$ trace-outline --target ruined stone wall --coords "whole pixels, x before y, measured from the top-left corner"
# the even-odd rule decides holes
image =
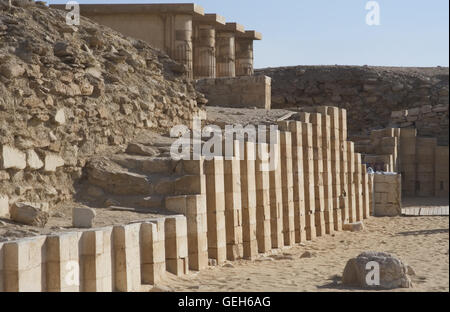
[[[271,109],[271,81],[270,77],[258,75],[259,76],[245,76],[233,78],[201,79],[196,81],[195,84],[196,89],[204,94],[208,101],[208,106],[242,108],[254,108]]]
[[[28,8],[14,7],[9,10],[0,10],[0,195],[6,195],[12,200],[55,203],[72,198],[74,184],[81,176],[86,160],[93,155],[111,154],[126,148],[126,144],[142,131],[167,132],[173,125],[188,124],[199,109],[197,103],[197,93],[191,83],[176,70],[180,65],[142,41],[127,38],[120,34],[83,18],[80,26],[76,28],[66,25],[64,12],[37,4]]]
[[[180,276],[188,274],[190,270],[204,270],[208,265],[208,259],[218,264],[243,258],[254,259],[260,254],[323,237],[343,230],[345,225],[369,218],[373,209],[373,182],[361,160],[361,154],[355,152],[353,142],[348,141],[346,111],[335,107],[318,107],[315,112],[300,114],[301,121],[282,121],[278,123],[277,141],[268,143],[234,141],[233,151],[209,160],[179,160],[155,158],[131,158],[134,174],[116,174],[114,182],[122,178],[122,184],[105,181],[96,185],[111,193],[129,195],[120,186],[126,183],[131,187],[140,175],[135,172],[147,171],[147,175],[155,171],[161,176],[176,172],[178,178],[164,180],[164,205],[168,214],[182,214],[109,227],[9,241],[0,243],[0,291],[120,291],[124,292],[145,290],[146,285],[157,285],[167,271]],[[76,264],[82,268],[76,282],[68,284],[67,273]],[[261,152],[270,152],[277,165],[269,168],[270,160],[262,156]],[[119,171],[107,171],[103,170],[106,175]]]
[[[255,74],[267,75],[272,78],[272,108],[289,108],[309,106],[331,105],[347,109],[350,135],[388,126],[390,122],[391,112],[430,105],[432,110],[449,104],[448,89],[449,91],[448,80],[449,72],[448,68],[413,68],[338,66],[299,66],[295,67],[268,68],[256,70]],[[445,118],[447,122],[440,125],[443,133],[448,127],[448,114]],[[419,134],[427,128],[419,126]]]
[[[413,128],[417,129],[418,135],[423,136],[436,137],[439,145],[449,145],[449,105],[441,104],[434,106],[428,105],[420,107],[415,107],[407,110],[395,111],[391,113],[391,122],[390,126],[402,128]]]

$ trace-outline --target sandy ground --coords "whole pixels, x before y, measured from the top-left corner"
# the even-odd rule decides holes
[[[346,263],[349,259],[369,250],[387,252],[397,256],[412,267],[416,275],[412,277],[414,288],[406,289],[399,289],[394,291],[414,291],[449,292],[449,217],[409,217],[377,218],[373,217],[365,221],[365,230],[361,232],[338,232],[333,237],[327,236],[319,238],[312,242],[308,242],[303,246],[299,246],[283,250],[276,255],[264,257],[259,261],[240,261],[227,264],[221,267],[215,267],[180,278],[172,276],[162,284],[175,291],[189,291],[212,292],[222,291],[279,292],[360,291],[356,289],[349,289],[341,285],[340,279]],[[301,258],[305,252],[309,252],[313,257]]]

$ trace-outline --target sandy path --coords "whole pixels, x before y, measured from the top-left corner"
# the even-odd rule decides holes
[[[365,251],[371,250],[388,252],[398,256],[415,270],[416,274],[413,278],[414,288],[410,289],[402,289],[397,291],[449,291],[449,217],[396,217],[394,218],[371,218],[365,222],[366,227],[364,231],[358,233],[342,232],[336,233],[334,237],[330,236],[319,238],[313,242],[307,242],[305,246],[299,246],[281,251],[286,257],[278,257],[272,256],[273,261],[267,261],[258,262],[244,261],[234,262],[223,267],[216,267],[181,278],[171,276],[163,284],[176,291],[200,291],[204,292],[217,291],[248,291],[252,292],[273,291],[277,292],[322,291],[351,291],[339,285],[340,278],[347,260]],[[300,258],[307,251],[311,252],[314,256],[310,258]]]

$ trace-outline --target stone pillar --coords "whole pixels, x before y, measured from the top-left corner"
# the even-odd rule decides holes
[[[341,146],[339,138],[339,108],[335,107],[327,107],[327,113],[330,117],[331,124],[330,127],[330,139],[331,159],[332,183],[332,207],[333,211],[334,231],[342,231],[342,212],[340,202],[340,196],[342,195],[340,177],[340,148]]]
[[[355,159],[354,146],[354,142],[347,141],[347,156],[348,170],[347,174],[348,190],[347,194],[349,207],[348,209],[349,213],[348,217],[349,219],[349,223],[353,223],[357,221],[356,208],[356,201],[355,180],[354,176],[355,172]]]
[[[333,184],[332,177],[333,173],[331,164],[332,160],[331,152],[331,118],[328,114],[328,107],[319,107],[318,111],[322,116],[322,146],[323,168],[323,176],[324,198],[325,212],[324,210],[325,222],[325,228],[326,234],[332,234],[334,231],[333,198],[333,192],[332,188]]]
[[[305,176],[303,163],[307,161],[312,161],[312,156],[311,159],[304,157],[303,130],[303,126],[301,122],[290,122],[289,127],[292,137],[292,155],[293,173],[294,191],[293,195],[294,199],[294,209],[295,231],[295,239],[296,243],[301,243],[307,240],[306,229],[306,220],[307,210],[305,200]]]
[[[356,213],[356,221],[361,221],[364,219],[363,194],[363,187],[362,189],[363,184],[361,166],[361,154],[359,153],[355,153],[355,172],[354,176],[355,184],[355,201],[356,207],[355,205]]]
[[[274,163],[275,167],[270,169],[269,175],[270,181],[270,209],[271,231],[271,238],[272,248],[277,249],[284,247],[283,232],[283,211],[281,171],[281,147],[280,142],[281,140],[279,131],[276,131],[276,140],[275,144],[270,144],[270,153],[271,157],[274,157]],[[268,140],[270,135],[268,131],[267,136]]]
[[[262,36],[259,32],[253,31],[245,31],[245,33],[238,32],[236,36],[236,76],[252,76],[254,73],[254,46],[253,44],[254,40],[261,40]]]
[[[185,215],[186,216],[187,222],[188,248],[189,268],[191,270],[200,271],[208,266],[208,256],[207,233],[207,212],[206,197],[205,193],[200,195],[192,195],[169,197],[166,198],[166,209],[173,212]]]
[[[339,196],[340,207],[341,211],[342,219],[342,224],[345,224],[349,222],[349,205],[348,170],[348,161],[347,144],[346,140],[347,138],[347,134],[346,127],[347,129],[346,113],[346,109],[339,109],[339,133],[340,155],[340,176],[341,192]]]
[[[134,224],[122,225],[114,226],[113,231],[114,255],[114,265],[115,287],[115,291],[126,292],[136,292],[141,290],[141,275],[140,252],[140,223]]]
[[[293,146],[292,143],[291,132],[285,131],[281,131],[281,156],[282,190],[283,212],[283,230],[284,244],[287,246],[294,246],[295,242],[295,234],[294,211],[294,195],[293,197],[294,190],[292,156],[292,150]],[[280,129],[284,130],[288,129],[288,122],[284,122],[284,126],[279,122]]]
[[[9,292],[45,292],[47,288],[45,276],[46,266],[45,262],[46,258],[45,246],[46,238],[45,236],[37,236],[39,237],[27,238],[14,242],[5,242],[3,246],[3,273],[4,291]]]
[[[225,216],[225,198],[224,175],[224,162],[223,157],[215,157],[211,160],[205,161],[206,184],[207,204],[208,249],[209,258],[216,259],[218,265],[222,263],[226,260],[226,239]]]
[[[216,35],[216,42],[217,52],[216,57],[216,77],[236,77],[235,66],[235,36],[234,32],[224,31],[218,31]]]
[[[257,202],[256,211],[256,233],[258,245],[258,250],[260,253],[264,253],[270,250],[272,246],[271,241],[270,206],[270,177],[268,169],[269,160],[263,159],[262,155],[268,155],[268,144],[264,143],[257,143],[256,164],[256,204]]]
[[[208,78],[216,78],[216,53],[215,40],[216,32],[214,26],[210,24],[204,24],[199,22],[195,23],[194,30],[194,59],[193,63],[194,69],[194,75],[195,79]]]
[[[304,189],[305,201],[305,227],[307,239],[312,240],[316,238],[315,215],[315,206],[314,185],[315,181],[313,156],[314,158],[313,145],[313,134],[312,125],[310,122],[310,115],[307,113],[301,113],[300,115],[302,122],[302,130],[303,158]]]
[[[324,173],[323,162],[322,137],[322,115],[317,113],[310,114],[313,132],[314,172],[314,184],[315,206],[315,220],[316,232],[317,236],[323,236],[326,234],[325,227],[325,214],[326,206],[325,208],[323,177]]]
[[[225,196],[225,222],[226,230],[227,252],[227,260],[234,261],[243,257],[243,244],[242,221],[242,210],[241,187],[240,159],[237,157],[228,157],[232,159],[225,159],[224,162]]]
[[[236,76],[252,76],[254,73],[254,64],[253,43],[253,39],[243,38],[236,38]]]
[[[165,277],[166,273],[165,250],[165,233],[164,226],[165,220],[161,218],[141,225],[141,231],[140,235],[141,243],[141,261],[142,283],[154,285],[161,281]]]
[[[47,239],[46,249],[47,257],[46,275],[47,283],[47,291],[52,292],[79,292],[81,288],[80,259],[80,247],[81,232],[75,232],[73,233],[64,233],[48,236]]]
[[[370,217],[370,204],[369,179],[369,175],[367,172],[367,168],[365,164],[362,164],[361,167],[362,175],[363,195],[363,218],[366,219]]]
[[[216,77],[236,77],[236,33],[244,34],[244,27],[238,24],[234,23],[227,23],[223,26],[218,26],[216,29]]]
[[[186,217],[180,215],[178,216],[173,216],[165,218],[165,241],[166,263],[166,267],[167,271],[178,276],[188,274],[189,270],[188,250],[187,225]]]
[[[114,255],[112,249],[113,233],[113,228],[111,227],[82,232],[82,249],[81,253],[82,257],[82,264],[80,272],[83,281],[82,288],[82,292],[110,292],[114,290],[113,267],[113,259]]]
[[[188,78],[193,78],[193,49],[192,36],[193,30],[192,15],[182,14],[177,14],[175,15],[167,15],[165,19],[166,27],[165,35],[166,39],[165,40],[166,50],[172,59],[186,66]]]
[[[255,144],[252,142],[245,142],[240,164],[241,166],[241,189],[242,211],[242,224],[243,236],[244,258],[249,259],[254,259],[258,253],[258,249],[256,235],[256,182],[255,159],[256,161]]]

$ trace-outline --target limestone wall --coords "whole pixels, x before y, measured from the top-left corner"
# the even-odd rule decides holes
[[[362,132],[367,134],[369,130],[384,128],[389,125],[391,112],[420,107],[428,107],[427,110],[439,110],[444,107],[448,107],[449,101],[448,92],[449,72],[448,68],[415,68],[352,66],[299,66],[295,67],[268,68],[255,70],[255,74],[265,75],[272,78],[272,108],[288,108],[327,105],[332,105],[347,109],[349,122],[349,130],[351,135]],[[448,132],[448,114],[443,123],[439,122],[440,133]],[[425,119],[422,126],[416,125],[419,131],[419,135],[428,135]]]
[[[245,76],[233,78],[201,79],[195,82],[195,86],[197,90],[203,93],[208,100],[208,105],[220,107],[249,108],[258,107],[256,108],[271,109],[271,81],[270,77],[258,75],[259,76]]]

